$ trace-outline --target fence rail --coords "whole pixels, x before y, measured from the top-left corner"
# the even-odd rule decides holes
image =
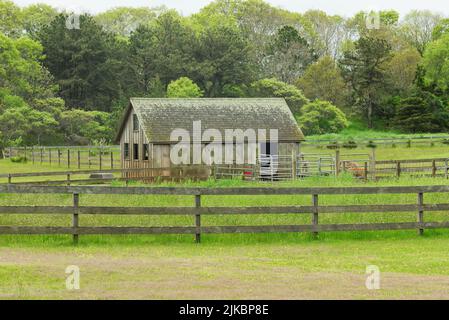
[[[196,242],[201,242],[201,234],[228,233],[270,233],[293,232],[310,232],[315,235],[319,232],[336,231],[402,230],[415,228],[421,236],[425,229],[449,228],[449,221],[437,222],[424,222],[424,211],[449,211],[449,203],[424,203],[424,193],[449,193],[449,186],[374,187],[318,188],[217,188],[141,187],[43,186],[0,185],[0,194],[71,194],[73,198],[73,206],[0,206],[0,214],[68,214],[73,216],[71,227],[27,226],[0,226],[0,234],[63,234],[72,235],[75,244],[81,235],[107,234],[194,234]],[[83,206],[80,202],[80,194],[147,195],[181,195],[194,197],[191,207],[113,207]],[[104,227],[80,226],[79,215],[190,215],[194,218],[191,226],[133,227]],[[311,206],[236,207],[208,207],[202,205],[202,197],[221,195],[311,195]],[[311,224],[303,225],[224,226],[202,226],[200,217],[207,215],[287,214],[296,214],[311,215]],[[354,224],[319,224],[319,215],[323,213],[366,213],[369,212],[417,212],[416,221],[410,222]],[[356,205],[319,205],[319,195],[348,195],[350,194],[417,194],[417,203],[408,204]]]

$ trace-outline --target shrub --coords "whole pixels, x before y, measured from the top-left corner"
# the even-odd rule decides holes
[[[334,105],[327,101],[316,100],[305,105],[301,111],[301,115],[298,119],[298,121],[303,130],[306,135],[322,134],[327,133],[337,133],[348,126],[348,121],[344,113]]]
[[[11,162],[16,163],[25,163],[27,162],[27,158],[23,156],[14,156],[16,157],[11,157],[10,160]]]
[[[204,93],[197,84],[187,77],[182,77],[177,80],[170,82],[167,88],[167,96],[170,98],[193,98],[202,97]]]
[[[348,141],[343,144],[343,148],[348,149],[356,149],[358,147],[356,142],[352,140],[350,140]]]

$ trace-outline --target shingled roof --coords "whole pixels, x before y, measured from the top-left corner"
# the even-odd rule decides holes
[[[171,131],[177,128],[187,129],[191,133],[193,121],[201,120],[202,130],[211,129],[217,129],[224,135],[224,129],[266,129],[267,133],[271,129],[278,129],[278,141],[285,141],[298,142],[304,140],[304,136],[297,124],[285,100],[281,98],[179,98],[131,98],[130,103],[117,136],[118,141],[131,108],[133,107],[149,142],[170,142]]]

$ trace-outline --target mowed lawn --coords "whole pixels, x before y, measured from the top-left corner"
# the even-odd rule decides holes
[[[221,299],[403,299],[416,298],[420,299],[449,298],[449,230],[427,230],[421,238],[415,230],[403,231],[323,233],[315,240],[308,234],[251,234],[203,235],[201,244],[195,244],[191,235],[105,236],[81,236],[79,246],[72,246],[71,236],[0,236],[0,298],[9,299]],[[346,175],[339,178],[313,178],[301,181],[281,183],[246,183],[239,181],[224,181],[188,182],[183,186],[223,187],[244,186],[320,186],[433,185],[449,184],[445,179],[412,179],[388,180],[364,183]],[[119,206],[194,206],[194,198],[189,196],[158,196],[81,195],[79,205]],[[195,222],[192,216],[80,216],[80,226],[191,226]],[[234,206],[311,205],[311,196],[204,196],[201,203],[206,206]],[[310,224],[311,215],[283,215],[217,216],[203,217],[202,225],[241,225]],[[391,212],[358,214],[320,214],[320,223],[355,223],[416,221],[416,212],[402,213]],[[369,204],[416,203],[416,194],[399,195],[352,195],[320,197],[320,205],[343,204]],[[0,215],[0,225],[71,226],[71,215]],[[73,199],[68,195],[22,195],[0,194],[0,205],[70,205]],[[376,265],[381,271],[381,290],[368,290],[364,284],[367,278],[366,269],[368,265]],[[66,289],[66,268],[70,265],[79,266],[81,276],[81,289],[72,291]],[[425,213],[425,221],[449,221],[449,212]],[[425,194],[425,203],[448,203],[447,194]],[[9,163],[0,160],[0,167],[10,169]],[[24,171],[29,164],[19,168]]]

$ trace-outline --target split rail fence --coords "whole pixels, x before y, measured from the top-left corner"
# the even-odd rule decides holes
[[[36,186],[0,185],[0,194],[69,194],[73,196],[73,206],[0,206],[0,214],[63,214],[72,216],[72,226],[63,227],[57,226],[10,226],[0,225],[0,234],[48,235],[53,234],[72,235],[76,244],[80,235],[115,234],[190,234],[195,236],[196,242],[200,242],[202,234],[251,233],[282,233],[287,232],[296,233],[307,232],[315,235],[319,232],[351,231],[394,230],[416,229],[421,236],[425,229],[449,228],[449,221],[433,222],[423,220],[425,211],[449,211],[449,203],[424,203],[424,195],[431,193],[449,193],[449,186],[375,187],[315,188],[203,188],[159,187],[110,187],[88,186]],[[83,205],[79,197],[84,194],[131,195],[149,195],[192,196],[192,206],[182,207],[104,207]],[[81,226],[79,217],[83,215],[177,215],[192,216],[191,226],[123,227]],[[228,207],[209,207],[202,204],[203,197],[223,196],[224,195],[249,195],[256,196],[279,195],[307,195],[311,197],[309,206],[292,206],[242,207],[238,206]],[[202,217],[206,215],[250,215],[252,214],[297,214],[310,216],[310,224],[300,225],[216,226],[202,225]],[[407,222],[352,224],[319,224],[319,214],[366,213],[371,212],[395,213],[402,212],[416,212],[416,220]],[[352,195],[350,194],[363,195],[395,194],[417,194],[416,202],[407,204],[345,205],[320,205],[319,200],[321,195]]]

